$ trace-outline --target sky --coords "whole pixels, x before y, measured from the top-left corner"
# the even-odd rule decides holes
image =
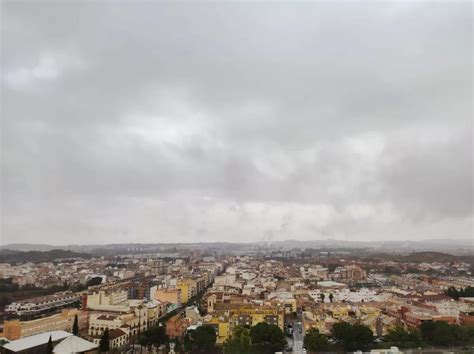
[[[133,242],[170,242],[306,240],[327,239],[372,241],[385,240],[468,239],[474,234],[473,189],[473,52],[473,15],[471,2],[266,2],[34,1],[1,1],[1,243],[95,244]]]

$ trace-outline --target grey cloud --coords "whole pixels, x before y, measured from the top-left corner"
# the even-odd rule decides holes
[[[359,239],[399,237],[470,237],[473,231],[472,136],[472,14],[470,4],[402,3],[336,3],[138,3],[57,3],[4,1],[2,15],[2,242],[33,241],[37,236],[51,243],[88,242],[111,242],[119,236],[133,241],[254,239],[269,234],[276,238],[347,237],[352,231]]]

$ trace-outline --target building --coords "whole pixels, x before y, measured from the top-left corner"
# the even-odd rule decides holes
[[[96,353],[97,349],[98,349],[98,345],[76,336],[73,335],[66,338],[54,347],[53,352],[54,353]]]
[[[182,302],[181,297],[181,289],[177,288],[160,288],[162,289],[157,289],[155,293],[155,299],[160,301],[163,302],[167,302],[178,305],[177,306],[177,307],[181,307]]]
[[[50,338],[52,339],[53,345],[57,344],[61,341],[70,336],[74,336],[72,334],[64,331],[50,331],[12,341],[4,345],[3,348],[6,353],[20,353],[27,354],[46,353],[47,344]]]
[[[186,304],[192,297],[197,295],[197,294],[203,290],[202,288],[203,284],[199,280],[199,282],[192,278],[185,278],[178,282],[177,287],[178,288],[180,289],[181,293],[181,303]]]
[[[122,347],[129,343],[129,335],[128,331],[126,327],[123,327],[119,328],[109,329],[109,348],[113,349],[117,349]],[[93,343],[98,346],[100,345],[100,342],[102,338],[101,336],[94,336],[93,339]]]
[[[150,308],[138,300],[132,300],[135,301],[130,303],[129,308],[126,312],[113,312],[92,314],[89,319],[89,327],[88,332],[89,336],[99,338],[101,337],[105,329],[110,330],[128,328],[128,336],[135,336],[148,328],[149,323],[155,323],[158,317],[149,318],[148,316],[151,312],[155,317],[159,313],[155,311],[150,311]]]
[[[87,307],[92,308],[99,306],[110,306],[119,305],[127,301],[128,297],[128,292],[125,290],[117,289],[115,290],[100,290],[96,292],[87,295]]]
[[[114,329],[119,328],[125,325],[124,321],[119,315],[113,314],[99,314],[97,315],[91,315],[89,321],[89,327],[88,332],[89,336],[94,337],[101,337],[105,329],[111,330]]]
[[[474,324],[474,311],[472,312],[460,312],[459,315],[459,321],[461,325],[466,326],[473,326]]]
[[[19,319],[7,320],[4,323],[4,337],[9,340],[14,340],[34,335],[45,332],[56,331],[63,330],[61,331],[71,332],[76,314],[78,318],[79,329],[85,329],[88,325],[88,312],[75,309],[63,309],[60,314],[58,314],[29,321],[20,321]]]
[[[203,319],[203,324],[214,326],[218,334],[217,339],[217,343],[219,344],[224,342],[236,326],[254,326],[259,323],[265,322],[269,324],[277,325],[280,329],[284,330],[284,317],[285,313],[283,307],[269,306],[262,306],[246,304],[245,305],[237,304],[218,304],[214,312]]]
[[[38,297],[14,302],[5,307],[5,312],[9,314],[14,314],[20,316],[34,316],[58,310],[65,307],[70,307],[76,303],[80,303],[81,299],[80,294],[69,292],[61,292],[51,295]]]

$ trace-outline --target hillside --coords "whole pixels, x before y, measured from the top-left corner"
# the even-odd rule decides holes
[[[444,262],[469,261],[469,257],[461,256],[457,256],[446,253],[438,252],[413,252],[413,253],[403,256],[398,257],[397,260],[409,263],[420,263],[425,262],[429,263],[434,262]]]
[[[26,252],[4,249],[0,251],[0,262],[4,262],[14,264],[18,263],[31,262],[35,263],[56,261],[60,260],[78,258],[91,258],[91,255],[86,253],[79,253],[67,250],[58,249],[54,249],[49,251],[30,251]]]

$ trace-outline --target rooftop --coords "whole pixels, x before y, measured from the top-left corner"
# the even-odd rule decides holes
[[[4,348],[14,352],[17,352],[31,348],[43,345],[48,343],[50,336],[53,342],[56,341],[61,340],[68,337],[73,335],[71,333],[63,331],[49,331],[51,332],[46,332],[39,334],[27,337],[12,341],[9,343],[4,345]]]
[[[73,335],[66,338],[54,347],[53,353],[79,353],[89,351],[99,347],[93,343]]]

